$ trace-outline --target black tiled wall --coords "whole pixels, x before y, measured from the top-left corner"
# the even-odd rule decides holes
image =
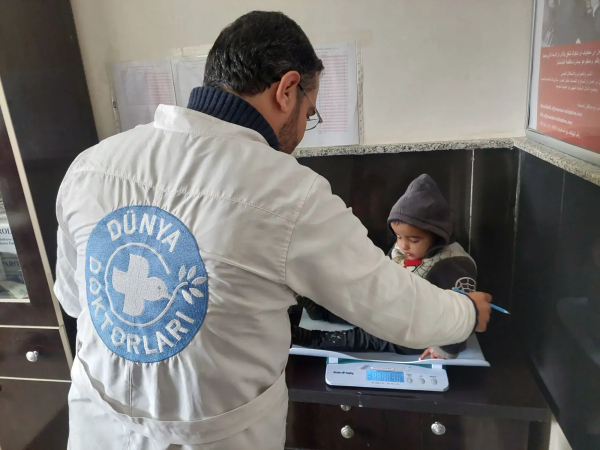
[[[554,295],[554,265],[557,255],[557,244],[559,233],[564,171],[523,152],[521,158],[520,191],[519,197],[514,284],[513,298],[514,302],[512,312],[523,333],[533,342],[542,342],[547,333],[545,329],[547,307]],[[520,318],[535,318],[532,324]]]
[[[514,287],[514,319],[548,395],[548,399],[561,426],[574,450],[600,449],[600,187],[593,184],[526,153],[522,153]]]

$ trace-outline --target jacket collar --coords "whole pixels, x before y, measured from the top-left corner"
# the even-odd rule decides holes
[[[152,126],[157,129],[173,132],[201,136],[228,137],[258,142],[266,146],[269,145],[265,138],[255,130],[223,121],[206,114],[186,108],[172,105],[166,105],[162,104],[156,109]]]
[[[259,111],[255,109],[252,105],[236,95],[220,89],[209,87],[197,87],[192,90],[189,101],[188,108],[211,116],[229,123],[251,129],[259,133],[273,149],[279,150],[279,144],[278,139],[273,129]]]

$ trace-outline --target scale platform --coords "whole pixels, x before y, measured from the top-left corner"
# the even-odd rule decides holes
[[[449,387],[448,379],[445,366],[452,365],[482,367],[489,367],[475,335],[471,335],[467,341],[466,349],[458,355],[457,359],[432,359],[418,360],[419,355],[405,355],[393,353],[365,352],[360,353],[313,349],[297,346],[293,346],[290,350],[290,354],[297,355],[323,357],[327,358],[327,365],[325,377],[327,385],[334,386],[360,387],[425,391],[446,391]],[[306,329],[330,331],[339,331],[354,327],[350,325],[343,325],[311,320],[305,310],[299,326]]]
[[[446,370],[442,364],[412,364],[354,360],[349,359],[327,358],[325,380],[328,385],[337,386],[357,387],[442,392],[448,390],[449,384]]]

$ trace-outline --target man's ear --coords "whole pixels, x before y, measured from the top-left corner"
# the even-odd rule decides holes
[[[290,71],[283,75],[276,90],[275,99],[282,113],[288,113],[292,111],[296,104],[298,93],[298,86],[301,78],[300,75],[297,71]]]

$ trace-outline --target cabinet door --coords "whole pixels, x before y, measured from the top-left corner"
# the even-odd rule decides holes
[[[2,450],[63,450],[67,448],[68,432],[68,413],[67,400],[70,383],[60,382],[49,382],[0,379],[0,446]]]
[[[353,407],[349,411],[345,411],[339,406],[292,402],[289,407],[287,423],[286,449],[320,450],[353,449],[387,450],[396,448],[404,450],[417,450],[421,448],[419,432],[420,418],[418,413],[381,410]]]
[[[434,414],[421,414],[421,426],[422,448],[428,450],[528,450],[529,421],[496,419],[481,417]]]
[[[0,271],[0,325],[36,326],[59,326],[41,253],[28,207],[6,125],[0,110]],[[45,226],[56,229],[52,222],[48,222]],[[50,248],[48,252],[56,252],[55,248]]]

